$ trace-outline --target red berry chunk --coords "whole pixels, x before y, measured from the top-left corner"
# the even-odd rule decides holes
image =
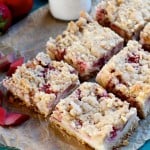
[[[139,63],[140,57],[139,55],[133,53],[131,56],[128,56],[128,62],[131,63]]]
[[[110,139],[114,139],[117,135],[118,128],[117,130],[114,126],[113,128],[113,131],[110,132]]]
[[[40,91],[42,91],[48,94],[52,93],[52,92],[50,88],[51,85],[49,84],[44,84],[46,85],[42,85],[44,86],[40,88]]]

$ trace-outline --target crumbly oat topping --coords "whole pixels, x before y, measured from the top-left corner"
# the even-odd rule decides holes
[[[84,82],[85,83],[81,84],[79,88],[74,91],[71,95],[64,99],[60,101],[60,102],[56,107],[56,108],[51,117],[59,121],[62,125],[64,124],[74,129],[74,132],[79,132],[80,134],[85,135],[95,141],[96,137],[101,144],[103,142],[105,138],[113,138],[111,134],[115,129],[118,130],[122,130],[124,126],[127,122],[130,117],[134,114],[136,114],[136,110],[132,108],[129,108],[129,104],[126,102],[124,102],[119,99],[112,94],[111,93],[107,93],[104,89],[97,84],[96,83]]]
[[[79,60],[80,61],[87,63],[87,66],[93,67],[92,65],[101,58],[105,57],[109,53],[111,52],[113,48],[117,47],[119,43],[123,42],[123,39],[110,29],[109,28],[105,28],[99,25],[97,22],[93,21],[90,22],[87,18],[81,17],[80,18],[77,22],[72,22],[68,24],[67,30],[63,32],[63,34],[58,36],[55,40],[51,38],[50,39],[47,43],[47,51],[51,58],[53,59],[57,59],[58,55],[59,55],[60,60],[63,59],[68,62],[72,65],[76,67]]]
[[[107,1],[103,1],[97,6],[97,10],[102,9],[106,10],[108,18],[110,21],[112,23],[116,25],[122,29],[129,32],[133,32],[142,27],[147,22],[150,20],[150,1],[148,0],[111,0],[105,0]]]
[[[140,35],[140,40],[142,44],[146,44],[150,45],[150,21],[144,28]]]
[[[41,52],[36,57],[36,58],[31,61],[28,61],[28,62],[17,69],[15,74],[13,74],[11,78],[4,80],[4,86],[9,90],[16,96],[17,96],[23,101],[24,101],[27,106],[31,106],[32,105],[37,107],[42,114],[47,115],[49,114],[55,101],[61,95],[66,93],[63,93],[68,91],[65,91],[69,86],[78,84],[78,77],[76,71],[70,66],[66,63],[63,62],[51,61],[48,55]]]
[[[143,102],[148,100],[150,96],[150,53],[142,49],[140,44],[138,42],[134,41],[129,41],[126,47],[122,50],[116,55],[112,57],[109,61],[102,69],[98,74],[96,80],[105,87],[107,87],[111,84],[115,86],[112,88],[118,91],[121,91],[122,95],[125,95],[126,97],[133,98],[142,105],[145,103]],[[113,89],[108,89],[111,90]]]

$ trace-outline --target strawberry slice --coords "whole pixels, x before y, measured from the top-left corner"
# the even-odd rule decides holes
[[[24,61],[24,57],[20,57],[20,58],[16,60],[11,64],[7,73],[7,76],[11,76],[14,72],[15,74],[15,72],[17,68],[17,67],[22,65]]]
[[[5,127],[10,126],[15,126],[20,125],[29,119],[29,116],[24,114],[14,113],[7,113],[5,109],[1,107],[0,108],[0,125]]]
[[[15,54],[13,53],[11,53],[5,56],[2,56],[0,60],[0,72],[4,72],[8,70],[12,62],[14,62],[15,58]]]
[[[29,116],[27,115],[15,113],[9,113],[6,117],[5,122],[5,126],[15,126],[19,125],[23,123],[29,119]]]
[[[4,108],[0,107],[0,125],[3,126],[5,125],[5,120],[7,112],[6,111]]]

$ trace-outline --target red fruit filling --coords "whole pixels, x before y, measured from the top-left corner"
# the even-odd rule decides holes
[[[116,138],[117,134],[117,132],[120,130],[114,127],[113,128],[113,129],[110,133],[109,140],[112,140]]]
[[[51,85],[49,84],[44,84],[40,89],[40,91],[42,91],[48,94],[53,93],[55,93],[50,89]]]
[[[11,64],[7,73],[8,76],[11,76],[14,72],[15,74],[15,72],[17,68],[17,67],[22,65],[24,61],[24,57],[20,57],[20,58],[16,60]]]
[[[139,63],[140,57],[139,55],[132,53],[132,55],[130,56],[128,56],[128,62],[131,63]]]

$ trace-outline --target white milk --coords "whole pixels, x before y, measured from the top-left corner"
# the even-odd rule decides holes
[[[49,0],[49,4],[50,10],[53,16],[58,19],[65,20],[74,20],[79,18],[80,12],[81,11],[83,10],[89,12],[91,8],[91,0]]]

